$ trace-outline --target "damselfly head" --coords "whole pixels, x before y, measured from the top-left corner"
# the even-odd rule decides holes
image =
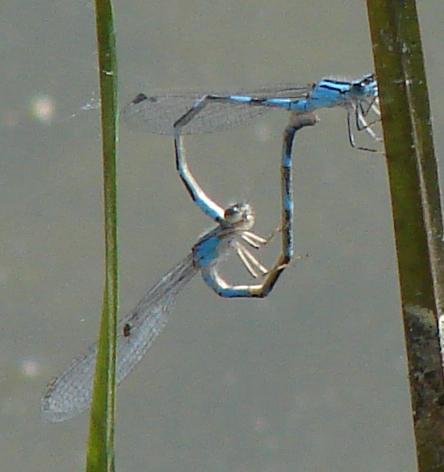
[[[378,88],[376,79],[374,74],[368,74],[353,82],[352,87],[356,94],[362,95],[375,98],[378,96]]]
[[[239,227],[239,225],[243,229],[250,229],[254,224],[255,220],[255,216],[253,208],[247,203],[237,203],[230,206],[226,209],[224,214],[225,226]]]

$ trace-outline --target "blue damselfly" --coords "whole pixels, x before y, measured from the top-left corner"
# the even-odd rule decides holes
[[[215,218],[219,224],[203,236],[193,245],[191,253],[164,275],[144,296],[133,310],[121,319],[118,326],[116,372],[117,383],[123,381],[145,355],[154,341],[166,325],[170,311],[178,294],[200,270],[204,282],[221,297],[230,298],[262,298],[268,295],[293,256],[292,223],[293,204],[292,199],[291,158],[292,145],[296,131],[303,127],[315,124],[316,118],[311,114],[305,115],[295,115],[284,133],[282,177],[285,182],[285,190],[282,196],[282,212],[279,230],[282,234],[282,246],[280,255],[271,269],[266,268],[251,252],[251,248],[259,249],[267,244],[271,238],[264,238],[252,232],[255,216],[250,204],[240,203],[230,206]],[[93,344],[84,355],[75,359],[64,373],[50,383],[41,403],[42,416],[45,421],[60,422],[76,416],[89,407],[91,398],[97,346]],[[252,277],[261,279],[260,283],[240,285],[229,284],[221,275],[219,265],[224,254],[234,250]]]
[[[143,93],[138,94],[123,110],[123,116],[130,126],[142,128],[151,133],[173,135],[179,126],[181,134],[199,134],[232,128],[261,115],[271,109],[281,109],[299,113],[312,112],[323,108],[344,107],[347,113],[348,138],[352,147],[373,152],[373,149],[356,145],[352,129],[359,131],[366,130],[374,139],[379,140],[371,127],[380,116],[378,105],[378,87],[374,74],[367,74],[354,80],[342,80],[330,77],[324,78],[317,82],[302,86],[284,85],[237,92],[205,92],[169,93],[149,96]],[[367,117],[370,111],[374,111],[375,119],[367,123]]]

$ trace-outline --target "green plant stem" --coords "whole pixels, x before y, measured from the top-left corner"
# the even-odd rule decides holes
[[[444,250],[442,238],[443,232],[437,164],[434,152],[428,95],[418,19],[414,0],[393,1],[383,0],[367,0],[369,19],[379,91],[397,251],[402,308],[404,322],[418,463],[419,472],[444,471],[444,388],[438,326],[438,318],[442,314],[444,279]]]
[[[103,155],[105,227],[105,284],[94,386],[90,420],[87,460],[87,472],[110,472],[114,470],[114,442],[116,333],[118,306],[118,243],[117,220],[117,163],[116,154],[118,135],[117,65],[113,13],[111,0],[96,0],[96,15],[101,107],[101,120]]]

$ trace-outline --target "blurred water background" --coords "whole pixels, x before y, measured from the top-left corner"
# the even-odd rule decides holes
[[[171,323],[156,343],[149,357],[118,391],[117,466],[119,470],[268,472],[311,471],[411,472],[416,471],[391,219],[385,165],[381,156],[352,150],[347,143],[343,110],[320,111],[321,124],[299,135],[295,151],[296,251],[304,257],[288,270],[266,300],[220,300],[197,278],[179,298]],[[91,2],[39,1],[4,3],[0,23],[2,68],[0,113],[1,153],[0,191],[2,228],[0,268],[0,454],[4,470],[83,470],[88,416],[60,425],[45,425],[40,422],[39,401],[48,380],[59,372],[95,338],[101,302],[103,273],[101,170],[94,14]],[[294,81],[303,84],[332,73],[355,77],[373,70],[365,4],[351,0],[332,0],[328,2],[178,0],[151,2],[115,2],[118,33],[121,104],[130,101],[136,93],[175,89],[226,89]],[[199,234],[211,225],[193,205],[176,177],[171,139],[128,130],[122,123],[120,157],[121,309],[126,313],[153,282],[185,255]],[[258,233],[268,233],[277,223],[279,203],[279,151],[284,112],[236,130],[189,140],[194,172],[221,204],[247,199],[257,209]],[[444,69],[444,5],[441,0],[418,0],[432,104],[437,155],[444,151],[442,127],[444,103],[440,87]],[[244,272],[233,270],[233,275],[243,279]]]

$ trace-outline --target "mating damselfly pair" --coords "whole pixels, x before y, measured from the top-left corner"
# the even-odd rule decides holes
[[[293,256],[293,208],[292,147],[295,134],[301,128],[314,125],[318,121],[312,112],[321,108],[342,107],[346,109],[349,142],[352,146],[364,150],[373,150],[356,145],[353,131],[365,131],[377,139],[372,127],[374,121],[366,119],[371,111],[379,118],[377,84],[373,74],[349,82],[328,78],[306,87],[288,87],[277,90],[265,89],[249,94],[172,94],[149,97],[141,93],[124,109],[124,118],[130,125],[135,122],[151,132],[174,135],[176,160],[178,172],[189,193],[201,210],[216,222],[217,226],[199,239],[188,256],[172,269],[153,287],[148,291],[136,307],[120,321],[117,344],[117,383],[121,382],[141,360],[166,324],[170,310],[178,293],[199,270],[207,285],[224,298],[266,297]],[[289,124],[284,132],[281,156],[281,220],[279,226],[282,238],[280,254],[272,268],[265,267],[251,252],[265,246],[271,238],[264,238],[250,231],[254,224],[254,213],[250,205],[239,203],[224,209],[206,194],[193,176],[187,164],[183,142],[183,134],[203,133],[229,128],[260,115],[269,108],[280,108],[291,112]],[[74,360],[69,368],[49,385],[42,402],[42,414],[45,419],[54,422],[66,420],[84,411],[90,404],[96,352],[95,344],[85,355]],[[236,253],[252,277],[261,279],[261,283],[236,285],[226,282],[219,272],[219,263],[224,254],[231,251]]]

